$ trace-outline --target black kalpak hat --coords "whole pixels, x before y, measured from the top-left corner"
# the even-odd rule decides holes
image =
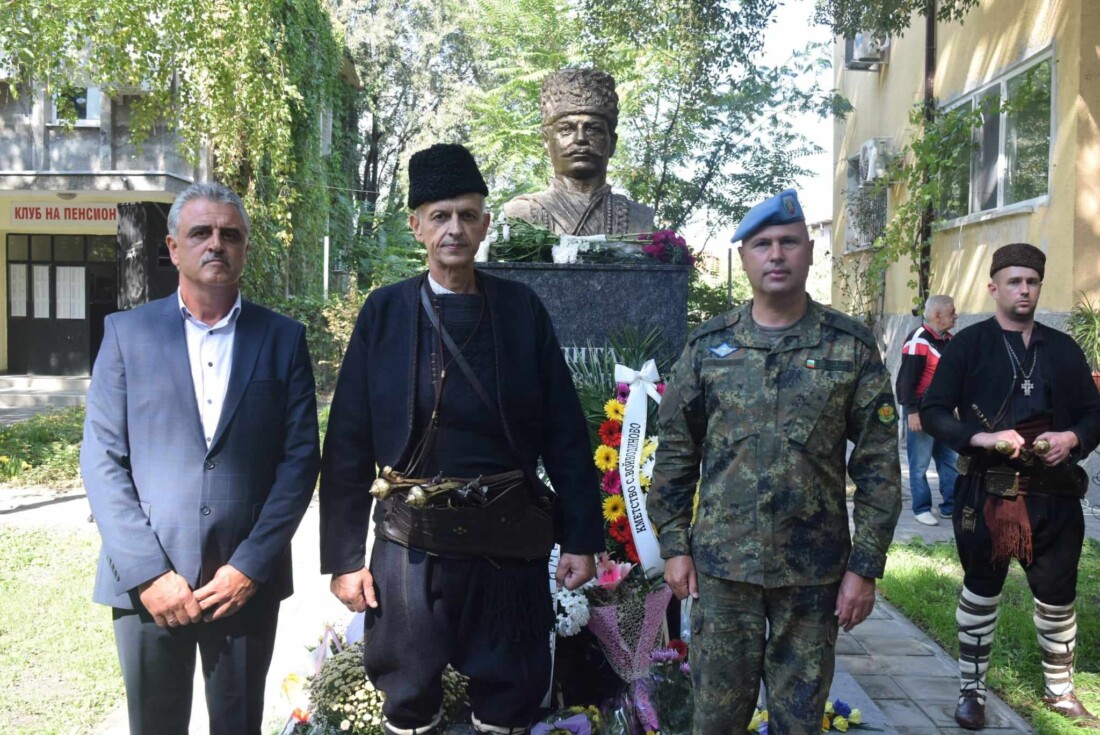
[[[408,207],[414,210],[423,203],[443,200],[470,193],[478,193],[488,197],[488,188],[473,156],[464,146],[456,144],[435,144],[428,148],[414,153],[409,162],[409,184]]]
[[[993,253],[990,271],[990,279],[1002,268],[1015,266],[1033,269],[1038,273],[1040,279],[1044,278],[1046,256],[1039,248],[1027,243],[1013,243],[1001,247]]]

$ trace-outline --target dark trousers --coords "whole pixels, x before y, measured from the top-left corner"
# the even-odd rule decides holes
[[[693,735],[726,735],[746,732],[757,702],[762,677],[766,686],[770,731],[787,735],[816,735],[820,733],[824,709],[835,669],[835,649],[838,627],[835,611],[839,582],[813,586],[767,589],[763,587],[698,574],[699,598],[692,606],[692,642],[690,656],[694,693]]]
[[[1041,495],[1031,495],[1008,502],[1025,503],[1032,530],[1033,562],[1028,565],[1022,565],[1034,598],[1050,605],[1064,605],[1075,601],[1078,567],[1084,536],[1084,520],[1080,501],[1072,497]],[[1009,564],[994,565],[991,560],[992,546],[990,534],[985,522],[983,505],[989,497],[984,491],[974,488],[976,525],[973,532],[962,530],[963,509],[968,503],[965,499],[956,503],[953,520],[957,549],[964,572],[964,583],[967,589],[982,597],[993,597],[1000,593],[1008,572]],[[978,478],[966,477],[968,486],[978,483]],[[972,497],[969,491],[963,498]]]
[[[505,575],[522,584],[512,586],[542,591],[531,604],[546,609],[517,609],[515,613],[529,619],[553,620],[546,561],[522,563],[436,557],[380,539],[376,540],[370,559],[380,607],[367,611],[364,635],[364,665],[370,681],[387,696],[383,709],[387,722],[402,730],[428,726],[442,707],[442,675],[448,663],[469,678],[468,697],[474,716],[486,724],[507,727],[525,727],[531,723],[550,684],[549,624],[524,637],[501,633],[501,627],[492,620],[502,612],[493,608],[500,596],[483,592]]]
[[[135,611],[113,608],[114,630],[126,692],[131,735],[187,735],[192,706],[193,686],[197,649],[200,655],[212,735],[261,735],[264,686],[274,647],[279,606],[279,601],[268,598],[261,592],[254,597],[235,615],[208,623],[204,622],[173,628],[160,628],[144,609]]]

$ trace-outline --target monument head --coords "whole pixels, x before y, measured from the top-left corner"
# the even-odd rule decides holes
[[[605,72],[592,69],[565,69],[551,74],[544,80],[540,96],[542,131],[554,170],[555,175],[576,179],[605,179],[609,160],[614,153],[617,141],[618,99],[613,78]]]
[[[504,205],[503,212],[507,218],[519,219],[547,228],[558,234],[581,235],[622,235],[653,232],[654,209],[614,192],[606,180],[609,161],[616,149],[619,102],[613,77],[605,72],[593,69],[568,68],[552,73],[544,80],[540,95],[541,129],[555,173],[546,190],[518,196]]]

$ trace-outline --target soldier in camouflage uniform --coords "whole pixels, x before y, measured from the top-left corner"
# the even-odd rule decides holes
[[[900,508],[900,478],[895,405],[890,380],[871,332],[855,320],[811,301],[804,289],[813,249],[795,191],[788,190],[749,211],[734,237],[753,290],[753,300],[695,329],[673,369],[659,413],[660,441],[648,510],[658,532],[667,580],[679,598],[697,597],[692,613],[691,665],[695,688],[694,734],[721,735],[746,731],[756,703],[762,675],[767,689],[771,732],[786,735],[817,735],[833,674],[835,643],[839,624],[849,630],[867,617],[874,605],[875,578],[881,577]],[[849,532],[845,485],[845,470],[855,482],[855,533]],[[697,521],[691,526],[693,497],[698,492]],[[848,440],[855,446],[846,464]]]

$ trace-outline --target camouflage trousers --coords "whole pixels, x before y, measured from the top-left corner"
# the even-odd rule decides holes
[[[834,613],[839,582],[816,586],[767,589],[763,587],[698,574],[699,599],[693,604],[690,660],[694,691],[693,735],[729,735],[746,731],[757,703],[761,679],[765,682],[769,717],[769,733],[776,735],[817,735],[821,730],[824,708],[833,677],[838,626]]]

